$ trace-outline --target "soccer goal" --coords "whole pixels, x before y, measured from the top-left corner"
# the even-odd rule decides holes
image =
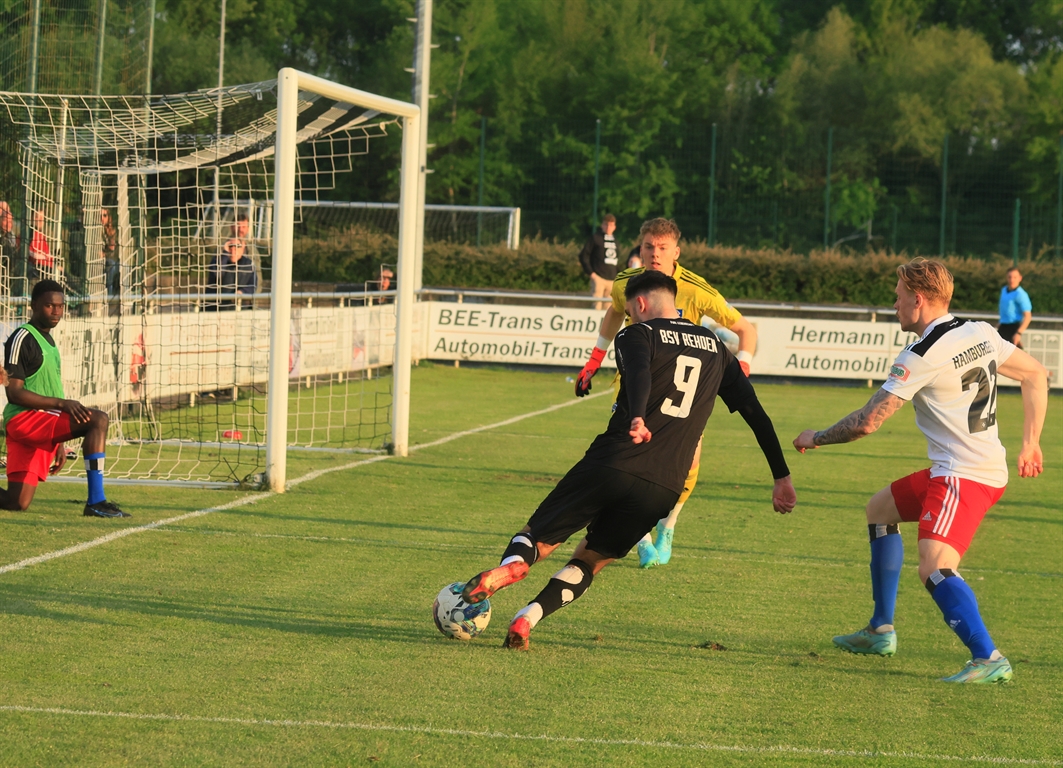
[[[108,482],[183,482],[215,487],[263,486],[283,491],[288,451],[407,453],[415,257],[418,107],[284,68],[277,80],[176,95],[108,97],[0,93],[0,196],[16,222],[0,243],[0,334],[5,338],[28,317],[31,286],[40,278],[58,279],[67,289],[68,314],[56,330],[67,396],[109,413]],[[398,236],[376,251],[382,264],[393,265],[398,289],[292,291],[293,258],[302,264],[317,257],[312,240],[294,243],[300,210],[341,192],[349,198],[396,200]],[[66,472],[77,475],[79,462],[68,462]]]
[[[336,201],[332,200],[296,200],[295,205],[295,235],[298,247],[300,238],[317,238],[358,242],[369,239],[367,235],[396,238],[399,227],[399,203],[392,202]],[[520,207],[426,204],[424,208],[425,223],[424,242],[443,242],[485,245],[503,244],[512,251],[520,248]],[[241,200],[220,200],[217,216],[212,202],[202,211],[198,233],[207,237],[215,227],[229,228],[238,217],[248,222],[249,229],[256,237],[267,238],[272,231],[272,201]]]

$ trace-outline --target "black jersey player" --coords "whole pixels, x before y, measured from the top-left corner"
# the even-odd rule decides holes
[[[588,532],[565,567],[555,574],[539,595],[516,615],[509,627],[504,647],[527,650],[529,632],[541,619],[583,595],[595,574],[615,559],[623,557],[676,504],[699,440],[718,393],[732,412],[739,411],[754,432],[775,478],[772,500],[776,512],[789,513],[796,504],[796,496],[774,427],[735,358],[711,331],[680,318],[675,306],[676,280],[660,272],[647,271],[631,279],[626,287],[627,311],[635,322],[616,336],[617,361],[622,375],[618,405],[605,432],[595,438],[582,460],[573,467],[537,509],[523,529],[512,538],[498,567],[482,572],[467,582],[462,595],[468,603],[482,602],[501,589],[526,577],[529,567],[583,528]]]

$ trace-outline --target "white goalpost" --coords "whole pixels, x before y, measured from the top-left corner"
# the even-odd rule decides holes
[[[418,274],[415,238],[424,207],[418,206],[420,108],[285,68],[276,80],[179,94],[140,96],[81,96],[0,92],[0,211],[11,210],[0,243],[0,340],[29,319],[29,295],[37,279],[57,279],[67,292],[67,315],[53,333],[61,354],[66,395],[109,414],[108,483],[171,483],[222,488],[267,486],[283,492],[289,452],[408,454],[411,333]],[[397,236],[373,226],[306,227],[304,212],[348,200],[375,200],[398,209]],[[347,259],[335,275],[354,274],[341,284],[305,277],[334,259]],[[393,267],[398,290],[385,291],[372,279]],[[81,481],[81,462],[69,461],[57,481]],[[293,274],[303,282],[293,292]]]
[[[297,116],[297,100],[301,88],[341,101],[403,117],[400,183],[398,272],[401,277],[396,302],[396,343],[393,371],[392,451],[398,456],[407,456],[408,448],[411,348],[414,294],[415,235],[417,226],[416,188],[425,169],[418,167],[420,109],[414,105],[360,91],[285,67],[278,74],[278,100],[274,194],[274,287],[271,305],[268,423],[266,433],[266,477],[269,489],[283,493],[286,477],[288,414],[288,368],[286,359],[279,351],[288,348],[290,336],[291,278],[294,229]]]

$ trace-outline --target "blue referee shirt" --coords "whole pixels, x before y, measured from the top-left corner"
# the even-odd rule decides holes
[[[1000,323],[1005,324],[1022,322],[1024,313],[1032,311],[1032,304],[1026,291],[1020,286],[1013,291],[1004,286],[1001,292],[999,304]]]

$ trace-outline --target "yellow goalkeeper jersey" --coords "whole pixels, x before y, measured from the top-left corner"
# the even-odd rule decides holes
[[[673,277],[676,281],[678,290],[676,300],[676,306],[682,317],[696,324],[700,324],[703,317],[708,316],[724,328],[730,328],[742,317],[741,313],[729,305],[719,292],[701,277],[676,263]],[[621,314],[625,314],[625,287],[629,279],[644,271],[644,266],[625,270],[618,274],[614,282],[611,295],[613,309]],[[629,316],[625,322],[630,325]]]

